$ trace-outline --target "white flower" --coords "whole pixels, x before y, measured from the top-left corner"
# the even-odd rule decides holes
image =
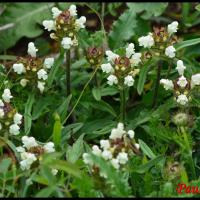
[[[48,76],[46,71],[44,69],[41,69],[37,72],[38,78],[39,79],[47,80]]]
[[[73,44],[73,42],[70,37],[64,37],[61,42],[61,46],[62,45],[64,49],[70,49]]]
[[[93,161],[91,159],[89,154],[87,153],[83,153],[83,162],[86,164],[93,165]]]
[[[16,124],[12,124],[9,128],[9,133],[13,135],[18,135],[20,133],[19,129],[20,131],[20,127]]]
[[[133,130],[129,130],[127,133],[128,135],[131,139],[134,138],[135,132]]]
[[[68,10],[69,10],[70,14],[70,16],[76,16],[77,14],[76,6],[75,5],[71,5]]]
[[[33,42],[30,42],[28,45],[28,51],[27,51],[29,55],[33,56],[31,57],[36,57],[36,53],[38,50],[35,46]]]
[[[113,166],[115,169],[119,169],[120,166],[119,163],[118,159],[113,159],[110,161]]]
[[[100,144],[101,148],[103,148],[105,150],[110,148],[110,144],[109,140],[100,140]]]
[[[178,27],[178,23],[179,22],[176,21],[172,22],[172,23],[168,25],[167,30],[170,35],[176,32],[177,32]]]
[[[128,154],[124,152],[120,152],[117,157],[118,160],[120,164],[125,164],[128,160]]]
[[[56,29],[55,24],[56,23],[52,20],[44,20],[43,23],[42,23],[46,30],[47,29],[49,31],[55,30]]]
[[[100,156],[102,152],[101,151],[97,145],[93,145],[92,149],[92,153],[98,156]]]
[[[29,170],[32,163],[30,165],[30,161],[25,159],[21,161],[20,162],[20,168],[24,171],[25,170]],[[33,160],[33,162],[34,162],[34,161]]]
[[[177,100],[177,104],[178,103],[181,105],[186,105],[188,103],[188,99],[186,95],[181,94],[181,95],[178,96],[176,102]]]
[[[23,87],[27,87],[26,86],[29,81],[30,80],[25,79],[21,79],[20,81],[20,85]]]
[[[200,85],[200,74],[194,74],[196,75],[192,75],[191,80],[191,86],[193,87],[197,85]]]
[[[43,92],[45,88],[44,85],[45,87],[45,82],[38,81],[38,82],[37,86],[41,93],[43,93]]]
[[[17,113],[15,114],[13,120],[14,118],[14,123],[19,125],[20,123],[21,125],[23,116],[21,114]]]
[[[162,83],[166,91],[167,90],[173,90],[174,86],[173,81],[166,79],[161,79],[160,82],[161,85]]]
[[[140,147],[141,146],[137,143],[135,143],[135,146],[138,150]]]
[[[120,122],[117,124],[117,129],[123,130],[124,128],[124,124]]]
[[[126,49],[126,57],[130,58],[135,52],[134,44],[132,43],[130,43]]]
[[[108,64],[102,64],[101,67],[102,71],[106,73],[113,73],[114,71],[114,70],[110,63],[106,63]]]
[[[55,152],[54,143],[53,142],[50,142],[46,143],[43,147],[46,153],[50,153]]]
[[[116,76],[114,75],[109,75],[107,78],[107,83],[112,86],[113,84],[117,84],[118,82],[118,80]]]
[[[23,136],[22,139],[22,143],[24,144],[23,147],[27,147],[25,148],[30,149],[32,147],[38,146],[38,145],[34,137]]]
[[[62,12],[63,11],[60,11],[57,7],[53,7],[52,10],[53,17],[54,19],[59,16]]]
[[[108,62],[111,62],[109,61],[113,62],[116,61],[114,60],[120,56],[116,54],[109,50],[105,52],[107,57]]]
[[[30,169],[31,166],[33,162],[37,160],[36,156],[32,153],[24,152],[22,153],[21,154],[22,161],[20,161],[20,166],[22,170],[25,170],[28,169],[26,170]]]
[[[121,138],[122,138],[122,137],[126,132],[121,125],[121,124],[124,125],[121,123],[119,123],[117,128],[113,128],[109,137],[109,138],[115,140],[113,139]]]
[[[2,100],[0,98],[0,107],[4,107],[4,104]]]
[[[170,58],[174,58],[175,56],[176,49],[172,46],[168,46],[165,50],[165,55]]]
[[[105,149],[102,153],[102,157],[106,160],[112,159],[112,153],[110,151],[106,150]]]
[[[182,60],[178,60],[177,62],[177,66],[176,69],[178,72],[181,77],[184,73],[184,71],[186,68],[184,65]]]
[[[154,44],[154,40],[152,36],[152,33],[150,33],[146,36],[143,36],[138,39],[139,45],[139,46],[143,46],[145,48],[149,48],[153,46]]]
[[[78,29],[85,28],[86,18],[85,16],[82,16],[78,19],[76,19],[75,23],[78,28]]]
[[[23,64],[21,63],[17,63],[13,64],[14,73],[15,71],[17,74],[21,74],[25,72],[25,69]]]
[[[7,103],[10,103],[10,99],[14,97],[11,95],[10,89],[4,89],[4,91],[2,95],[3,100]]]
[[[25,152],[25,149],[21,146],[17,147],[16,146],[16,151],[20,153],[21,153]]]
[[[177,83],[181,88],[185,88],[187,84],[188,83],[186,78],[183,76],[182,76],[178,79]]]
[[[51,69],[52,65],[53,67],[54,62],[54,58],[46,58],[44,61],[44,65],[47,69]]]
[[[52,169],[51,171],[54,176],[57,175],[58,171],[57,169]]]
[[[134,85],[134,80],[132,76],[131,75],[127,75],[124,79],[124,84],[130,87]]]
[[[1,107],[0,109],[0,118],[3,118],[4,116],[4,111]]]
[[[136,66],[141,62],[141,58],[142,54],[140,53],[134,53],[131,58],[131,64],[134,66]]]

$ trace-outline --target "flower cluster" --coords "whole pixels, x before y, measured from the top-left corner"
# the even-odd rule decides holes
[[[128,130],[127,132],[124,128],[124,124],[122,123],[118,123],[117,128],[113,128],[109,137],[109,139],[105,140],[100,140],[100,147],[96,145],[95,144],[92,148],[92,152],[93,154],[101,157],[107,161],[109,161],[115,169],[119,169],[125,165],[128,161],[131,154],[132,153],[133,154],[135,148],[137,152],[139,148],[139,143],[135,143],[134,136],[135,134],[133,130]],[[84,163],[96,168],[95,164],[92,160],[89,153],[84,153],[83,155],[83,159]]]
[[[71,5],[68,10],[60,11],[57,7],[53,7],[52,10],[53,20],[45,20],[43,21],[43,25],[47,31],[53,31],[50,35],[51,38],[57,40],[55,41],[59,41],[64,49],[70,49],[72,45],[73,46],[79,45],[78,44],[77,37],[77,33],[80,29],[85,28],[86,17],[82,16],[78,19],[76,18],[77,14],[76,6],[75,5]]]
[[[15,108],[14,109],[10,103],[10,101],[13,97],[11,94],[10,89],[6,88],[3,93],[2,95],[2,99],[0,99],[0,131],[4,132],[8,132],[12,135],[18,135],[20,132],[20,125],[22,124],[22,120],[23,116],[17,112]]]
[[[103,48],[91,47],[90,46],[87,50],[86,55],[87,60],[92,66],[96,66],[97,67],[102,63],[104,51],[103,52]]]
[[[134,85],[134,77],[139,73],[139,69],[137,68],[136,68],[141,61],[141,57],[142,55],[141,53],[137,53],[135,52],[135,48],[133,43],[130,43],[126,49],[126,55],[124,56],[118,56],[120,55],[114,53],[111,51],[110,50],[106,51],[107,61],[110,62],[106,64],[102,64],[101,67],[102,71],[108,74],[110,74],[107,78],[107,83],[110,85],[116,84],[123,85],[130,87]]]
[[[139,46],[143,46],[144,48],[148,48],[149,51],[152,57],[155,56],[159,56],[162,54],[170,58],[174,58],[175,56],[176,49],[173,46],[173,44],[177,41],[177,37],[173,35],[173,34],[177,32],[178,27],[178,23],[179,22],[175,21],[170,24],[169,24],[167,28],[163,27],[160,28],[154,27],[154,31],[153,33],[149,33],[147,36],[143,36],[138,39],[139,45]]]
[[[13,63],[13,68],[14,72],[20,76],[20,84],[22,87],[26,87],[28,83],[31,86],[36,86],[39,90],[42,94],[43,93],[45,86],[45,81],[47,80],[48,76],[47,71],[53,66],[54,62],[54,58],[47,58],[43,59],[36,57],[36,53],[38,50],[35,46],[33,42],[30,42],[28,45],[28,51],[27,51],[29,55],[25,57],[19,57],[18,56],[17,61],[14,65]]]
[[[190,91],[196,86],[199,86],[200,84],[200,74],[198,74],[192,75],[191,80],[188,80],[184,75],[184,71],[186,68],[184,65],[182,60],[178,60],[177,62],[177,66],[176,68],[178,72],[180,77],[174,81],[167,79],[162,79],[161,78],[160,83],[164,86],[165,90],[170,90],[174,91],[174,94],[176,102],[180,105],[183,106],[187,105],[191,99]]]
[[[45,153],[50,153],[55,152],[54,144],[53,142],[49,142],[43,145],[38,144],[34,137],[23,136],[22,139],[23,146],[20,146],[16,148],[17,152],[21,153],[20,154],[21,161],[20,162],[20,166],[23,171],[25,170],[29,170],[33,164],[34,164],[38,161],[39,161],[41,155],[42,155]],[[52,172],[53,174],[57,174],[57,170],[53,168]]]

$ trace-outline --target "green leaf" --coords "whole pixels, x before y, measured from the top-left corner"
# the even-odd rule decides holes
[[[128,40],[134,35],[135,31],[134,31],[137,25],[136,16],[135,12],[132,12],[132,10],[128,9],[119,17],[119,19],[113,23],[113,27],[111,32],[109,34],[109,45],[111,49],[116,49],[122,46],[124,42]]]
[[[199,4],[194,8],[199,11],[200,11],[200,4]]]
[[[48,76],[47,83],[48,87],[51,87],[54,80],[59,69],[60,65],[62,65],[64,59],[64,55],[65,51],[61,50],[59,57],[55,60],[54,64],[51,69]]]
[[[100,101],[101,99],[101,88],[97,87],[99,88],[94,88],[92,89],[92,93],[94,97],[97,101]]]
[[[147,145],[147,144],[140,139],[139,140],[140,147],[144,154],[148,156],[149,158],[154,159],[156,156],[152,151]]]
[[[11,158],[6,158],[0,161],[0,173],[5,173],[9,170],[8,169],[12,162]]]
[[[33,108],[32,115],[32,120],[35,120],[39,118],[44,112],[47,107],[51,104],[52,100],[52,98],[46,97],[41,97],[43,98],[39,99],[38,100],[34,106]]]
[[[101,88],[101,96],[111,96],[116,94],[119,93],[118,89],[115,87],[107,87],[105,88]]]
[[[52,174],[51,169],[47,166],[42,166],[41,171],[40,169],[41,176],[42,176],[48,181],[48,185],[50,186],[54,186],[56,182],[56,177]]]
[[[16,60],[16,56],[10,55],[0,55],[0,60],[14,60],[15,61]]]
[[[58,114],[55,114],[55,118],[54,116],[55,121],[53,129],[53,141],[55,145],[57,148],[60,147],[61,143],[61,136],[62,124],[60,120],[60,118]]]
[[[155,158],[151,160],[145,164],[142,165],[135,169],[133,170],[136,172],[142,174],[146,172],[152,167],[158,164],[159,162],[164,161],[165,157],[164,159],[164,156],[160,155]]]
[[[34,101],[35,101],[35,98],[34,93],[30,93],[27,101],[25,105],[24,121],[24,130],[26,135],[28,135],[31,129],[32,123],[32,118],[31,113]]]
[[[141,70],[140,70],[138,83],[137,86],[137,90],[139,95],[141,95],[143,91],[145,82],[146,80],[147,74],[149,69],[152,64],[154,64],[155,60],[154,59],[152,60],[146,61],[148,62],[143,65]]]
[[[131,11],[131,12],[136,13],[140,13],[140,17],[144,19],[148,19],[152,17],[152,16],[156,16],[155,17],[160,15],[164,12],[168,5],[168,3],[154,3],[150,2],[152,3],[127,3],[127,5]]]
[[[50,9],[54,4],[55,3],[38,3],[40,4],[34,3],[11,3],[13,4],[8,4],[5,10],[1,16],[0,18],[0,22],[1,26],[10,25],[10,28],[4,30],[0,32],[0,51],[6,50],[10,47],[14,46],[17,41],[22,37],[24,36],[29,38],[33,38],[41,34],[42,34],[43,30],[45,30],[38,25],[43,23],[41,22],[46,19],[51,18],[51,14]]]
[[[72,147],[70,146],[69,146],[67,151],[66,154],[67,160],[72,163],[75,163],[83,153],[83,139],[84,135],[83,133],[73,145]]]
[[[101,100],[102,101],[94,102],[90,102],[90,106],[96,109],[98,109],[102,111],[108,112],[109,113],[115,117],[117,117],[117,115],[113,108],[107,103],[105,101]]]
[[[195,45],[200,43],[200,38],[195,38],[197,39],[192,39],[180,42],[174,45],[174,46],[176,50],[177,51],[178,51],[184,48]]]
[[[65,98],[61,105],[57,108],[57,112],[59,115],[61,119],[61,122],[63,122],[66,117],[68,113],[68,109],[72,96],[72,94],[71,94],[66,98]]]
[[[48,197],[55,191],[55,187],[51,186],[52,187],[47,187],[40,190],[35,196],[36,197]]]
[[[49,160],[46,161],[46,163],[44,159],[43,164],[51,168],[64,171],[69,174],[78,178],[81,178],[81,172],[78,168],[77,165],[71,163],[63,160],[53,159]]]

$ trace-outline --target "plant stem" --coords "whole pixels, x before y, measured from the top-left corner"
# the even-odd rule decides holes
[[[102,31],[103,29],[104,21],[105,7],[105,2],[102,2],[101,7],[101,12],[102,26]]]
[[[123,124],[125,120],[126,110],[126,105],[125,90],[123,86],[120,90],[120,120]]]
[[[188,163],[191,169],[193,179],[196,179],[196,175],[194,162],[192,156],[192,148],[191,148],[189,143],[187,134],[184,127],[180,127],[181,131],[183,135],[183,136],[186,146],[188,154]]]
[[[66,90],[67,98],[71,93],[71,60],[70,60],[71,58],[71,54],[70,49],[66,51]],[[71,122],[74,123],[76,120],[74,115],[72,114],[71,118]],[[69,104],[69,110],[71,110],[71,104]]]
[[[71,115],[78,104],[81,98],[84,93],[85,90],[95,75],[98,69],[98,67],[96,67],[91,76],[87,83],[85,85],[83,89],[76,102],[72,109],[68,115],[63,122],[64,125],[68,119]]]
[[[161,73],[162,61],[159,61],[157,70],[157,74],[155,86],[153,100],[152,107],[155,107],[157,102],[158,92],[160,81]]]
[[[100,87],[97,75],[97,73],[95,73],[94,78],[96,87],[99,88]]]
[[[70,69],[70,64],[71,66],[70,59],[70,50],[67,50],[66,53],[66,93],[68,97],[71,93],[71,84]]]

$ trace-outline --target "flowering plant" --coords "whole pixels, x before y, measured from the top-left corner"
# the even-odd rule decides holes
[[[200,86],[200,75],[199,52],[200,39],[198,35],[200,7],[193,3],[116,3],[96,3],[76,2],[76,5],[64,2],[48,3],[5,4],[0,2],[0,139],[0,197],[171,197],[190,196],[199,197],[198,189],[192,188],[199,184],[200,164],[199,138],[200,128]]]

